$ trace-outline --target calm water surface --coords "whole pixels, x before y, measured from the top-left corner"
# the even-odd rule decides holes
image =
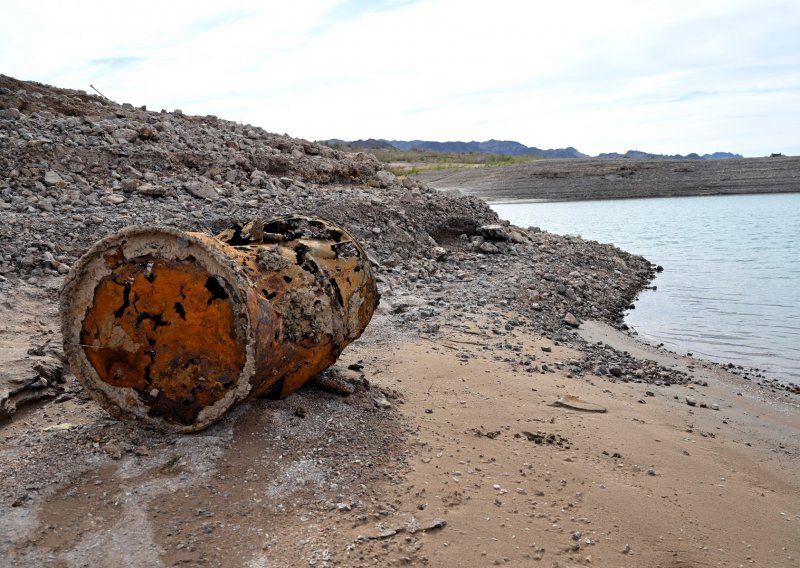
[[[642,292],[634,310],[626,315],[626,322],[650,342],[661,343],[679,352],[689,351],[708,359],[767,370],[772,376],[800,384],[800,194],[775,194],[545,203],[492,204],[501,217],[523,227],[536,226],[553,233],[579,235],[586,239],[612,243],[627,251],[640,254],[665,268],[653,283],[658,290]]]

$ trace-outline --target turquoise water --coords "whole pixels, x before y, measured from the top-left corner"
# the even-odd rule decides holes
[[[664,267],[653,283],[658,290],[641,292],[633,310],[626,314],[626,322],[650,343],[661,343],[678,352],[690,352],[707,359],[766,370],[771,376],[800,384],[800,194],[774,194],[570,202],[492,204],[500,216],[521,227],[536,226],[553,233],[579,235],[586,239],[612,243],[627,251],[639,254]]]

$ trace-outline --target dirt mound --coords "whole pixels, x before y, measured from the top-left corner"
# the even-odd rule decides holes
[[[324,146],[209,116],[189,117],[177,110],[156,112],[114,103],[96,96],[15,80],[4,76],[0,78],[0,209],[6,221],[0,229],[0,274],[28,276],[54,275],[63,272],[96,238],[130,224],[154,224],[214,232],[240,220],[293,212],[321,214],[348,225],[361,239],[373,241],[376,261],[390,252],[404,258],[423,254],[429,246],[427,235],[455,213],[482,224],[497,218],[482,202],[441,196],[423,185],[407,182],[404,186],[370,154],[346,154]]]

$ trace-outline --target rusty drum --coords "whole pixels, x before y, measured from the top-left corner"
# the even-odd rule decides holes
[[[371,265],[362,247],[345,230],[317,217],[294,216],[233,227],[216,236],[161,227],[131,227],[100,240],[83,256],[70,272],[61,293],[61,316],[65,350],[73,373],[89,392],[111,415],[187,432],[199,430],[211,424],[236,404],[257,396],[285,397],[335,361],[344,348],[362,334],[379,302]]]

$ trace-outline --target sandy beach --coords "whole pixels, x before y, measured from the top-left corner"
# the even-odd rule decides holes
[[[344,353],[332,372],[341,380],[371,387],[346,398],[311,387],[282,401],[254,401],[200,434],[174,438],[111,420],[85,394],[25,411],[2,429],[3,493],[15,497],[5,502],[2,544],[10,565],[107,565],[128,554],[120,565],[363,566],[427,565],[434,566],[794,566],[798,558],[797,526],[800,522],[798,404],[796,396],[761,388],[712,364],[652,348],[601,322],[586,322],[574,332],[591,341],[692,374],[693,384],[662,386],[569,372],[582,353],[541,336],[522,332],[494,333],[510,315],[478,314],[468,322],[454,319],[443,309],[440,331],[420,337],[404,331],[383,308],[363,338]],[[535,358],[537,371],[519,364],[521,354]],[[15,321],[5,304],[3,322]],[[37,316],[47,336],[47,316]]]
[[[492,350],[466,364],[445,346],[476,337],[455,332],[438,342],[399,347],[384,365],[393,387],[409,391],[403,411],[418,424],[420,448],[411,473],[395,494],[402,497],[404,514],[413,516],[415,501],[428,503],[426,510],[448,520],[448,526],[424,548],[433,565],[532,565],[531,560],[542,560],[546,565],[655,566],[743,565],[790,566],[797,561],[797,445],[788,441],[797,439],[797,405],[764,394],[715,369],[705,368],[702,362],[648,351],[609,327],[594,326],[591,335],[695,370],[697,379],[708,382],[708,387],[647,387],[588,378],[576,379],[558,367],[580,354],[535,338],[517,337],[526,353],[552,348],[543,358],[556,372],[532,375],[515,371],[493,357],[502,354]],[[572,398],[608,409],[604,414],[553,406],[553,402]],[[555,437],[555,441],[530,442],[528,432]],[[708,408],[687,406],[687,396]],[[432,389],[418,374],[419,368],[431,379]]]

